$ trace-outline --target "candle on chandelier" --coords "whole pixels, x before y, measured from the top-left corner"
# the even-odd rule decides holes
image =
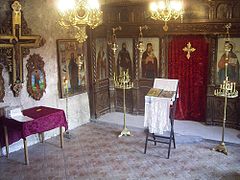
[[[227,71],[228,63],[225,63],[225,77],[227,77],[227,73],[229,73]]]

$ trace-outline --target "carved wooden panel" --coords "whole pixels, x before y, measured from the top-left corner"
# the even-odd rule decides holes
[[[205,1],[205,2],[201,0],[192,0],[187,3],[186,2],[184,8],[187,10],[184,13],[184,22],[192,20],[197,21],[205,20],[209,20],[210,16],[210,7],[209,3]]]
[[[126,90],[126,111],[132,113],[133,111],[133,103],[134,105],[133,98],[132,89],[128,90]],[[116,89],[116,110],[119,111],[123,111],[123,90],[121,89]]]
[[[217,16],[216,14],[217,19],[229,19],[231,14],[229,13],[231,13],[230,10],[229,5],[226,3],[220,3],[219,5],[218,3],[217,10]]]
[[[109,65],[108,56],[109,58],[107,43],[106,38],[96,38],[98,39],[93,39],[91,45],[91,59],[90,66],[91,70],[89,71],[91,74],[93,85],[89,85],[93,87],[90,92],[94,93],[92,98],[91,96],[92,104],[93,104],[91,112],[94,113],[94,117],[98,117],[107,112],[110,110],[109,81],[108,76],[110,71],[109,67],[111,67],[111,65]]]
[[[233,7],[232,19],[233,18],[235,18],[239,19],[240,17],[240,9],[239,11],[240,7],[240,2],[236,2]]]
[[[222,126],[224,113],[223,115],[224,107],[224,98],[220,97],[215,97],[211,96],[213,97],[208,97],[208,106],[209,106],[207,114],[207,121],[205,121],[209,124]],[[239,110],[240,106],[240,102],[239,98],[234,98],[236,99],[228,99],[227,112],[226,126],[235,128],[240,129],[240,118],[239,120],[240,115]]]
[[[138,109],[140,114],[143,114],[144,113],[145,105],[145,96],[148,92],[153,86],[153,79],[146,79],[144,80],[140,80],[139,83],[139,100]]]
[[[94,38],[104,38],[109,39],[112,31],[112,27],[122,26],[122,31],[118,32],[117,38],[133,38],[133,75],[134,88],[127,93],[127,111],[136,114],[143,114],[144,112],[145,96],[153,84],[153,79],[147,79],[141,78],[141,56],[136,47],[139,30],[139,25],[147,25],[151,28],[144,33],[144,38],[151,38],[155,37],[159,39],[159,60],[158,77],[167,77],[168,73],[168,44],[171,38],[176,35],[194,34],[195,35],[204,35],[209,42],[209,61],[208,82],[207,113],[207,123],[212,124],[217,124],[221,125],[222,119],[221,112],[216,112],[216,108],[220,102],[213,97],[213,92],[216,87],[216,58],[218,47],[217,40],[220,36],[225,37],[226,31],[225,24],[231,22],[232,26],[230,30],[231,37],[235,36],[239,38],[240,20],[240,4],[239,0],[184,0],[185,6],[183,20],[181,24],[179,19],[168,22],[169,30],[164,33],[162,29],[163,21],[156,21],[150,18],[149,7],[149,2],[143,2],[135,3],[128,1],[110,4],[103,7],[104,15],[103,27],[94,29]],[[110,48],[108,46],[107,54],[109,79],[108,90],[104,88],[109,95],[110,111],[122,110],[122,92],[114,88],[113,76],[115,63],[117,57],[114,57]],[[229,103],[229,122],[234,126],[237,124],[240,118],[239,114],[234,112],[235,103],[239,109],[239,104],[231,101]],[[96,94],[95,95],[99,102],[102,97],[106,97],[105,92],[100,93],[100,90],[95,90]],[[98,109],[97,112],[104,112],[102,105],[98,105]],[[95,87],[101,88],[103,85],[97,85],[97,83],[101,84],[101,82],[96,82]],[[121,45],[120,43],[119,49],[121,49]]]
[[[182,27],[180,28],[174,28],[174,30],[170,30],[175,26],[181,24],[180,19],[174,20],[170,20],[168,23],[170,27],[168,32],[164,32],[165,34],[172,33],[178,34],[187,31],[185,32],[198,33],[208,33],[213,34],[217,32],[225,32],[225,28],[221,28],[226,22],[230,22],[239,24],[240,16],[239,10],[240,4],[238,0],[223,0],[219,1],[215,0],[208,1],[204,0],[184,0],[184,11]],[[119,25],[128,25],[130,29],[133,26],[139,26],[139,24],[146,24],[150,26],[154,25],[158,26],[153,28],[151,26],[151,31],[153,31],[157,28],[158,35],[164,31],[160,28],[159,29],[159,24],[163,25],[163,21],[156,21],[150,18],[149,6],[149,2],[143,3],[131,3],[127,3],[115,4],[110,6],[106,6],[103,8],[104,14],[104,20],[107,24],[112,26]],[[238,28],[232,29],[232,33],[238,33]],[[124,16],[128,14],[128,18]],[[207,22],[209,25],[205,26]],[[195,28],[196,25],[200,27]],[[128,34],[132,32],[131,29]]]
[[[109,111],[110,104],[109,89],[109,84],[108,79],[104,79],[106,80],[99,80],[99,83],[95,84],[95,93],[94,91],[95,99],[95,103],[96,109],[95,113],[96,117],[98,117],[103,114]]]

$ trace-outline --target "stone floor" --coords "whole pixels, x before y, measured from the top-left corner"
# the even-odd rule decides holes
[[[137,128],[131,129],[133,136],[119,138],[117,137],[123,126],[100,122],[92,122],[75,129],[69,132],[73,135],[73,139],[65,139],[65,146],[63,150],[59,148],[59,136],[52,138],[41,144],[39,143],[29,147],[30,166],[24,165],[24,161],[23,150],[18,151],[10,154],[9,160],[4,157],[0,158],[0,180],[23,179],[29,180],[46,179],[88,179],[92,180],[99,179],[156,179],[164,180],[175,179],[240,179],[240,145],[234,144],[226,144],[229,151],[229,156],[209,150],[218,144],[218,142],[180,135],[176,137],[177,149],[172,149],[170,159],[166,159],[167,151],[166,145],[159,144],[155,146],[151,143],[149,143],[147,154],[143,154],[145,135],[142,129]]]
[[[216,126],[206,125],[203,123],[194,121],[186,120],[175,120],[174,123],[174,127],[175,133],[183,135],[197,136],[203,138],[203,139],[216,140],[221,140],[222,136],[222,127],[220,126]],[[105,114],[97,119],[97,121],[105,122],[115,124],[122,125],[123,123],[123,113],[119,112],[113,112]],[[144,129],[144,116],[138,115],[138,116],[130,114],[126,114],[126,123],[128,127],[136,127]],[[240,130],[238,130],[230,128],[225,128],[225,142],[235,143],[236,144],[240,144]]]

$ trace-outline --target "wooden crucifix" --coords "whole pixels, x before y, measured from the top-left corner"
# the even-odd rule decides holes
[[[183,48],[183,51],[188,53],[187,54],[186,56],[188,60],[189,58],[190,60],[190,55],[191,57],[190,53],[194,52],[196,49],[192,47],[191,43],[189,42],[188,42],[186,47]]]
[[[11,48],[12,50],[12,56],[11,54],[12,62],[12,77],[10,78],[12,82],[11,81],[13,91],[15,96],[18,96],[21,90],[23,81],[23,48],[36,48],[41,47],[44,43],[44,39],[40,37],[42,36],[36,35],[23,35],[22,32],[22,22],[21,5],[18,1],[14,1],[12,5],[11,4],[12,9],[12,13],[11,34],[0,34],[0,48]]]

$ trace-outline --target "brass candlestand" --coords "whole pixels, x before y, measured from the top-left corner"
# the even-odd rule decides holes
[[[128,71],[128,70],[126,71],[121,71],[119,76],[117,78],[114,73],[114,82],[115,88],[123,89],[123,103],[124,119],[124,125],[123,129],[121,133],[118,137],[126,136],[130,136],[131,134],[129,130],[127,129],[126,124],[126,101],[125,103],[126,99],[125,100],[126,96],[126,89],[131,89],[133,86],[133,82],[130,82],[130,77]]]
[[[66,96],[66,113],[67,123],[68,121],[68,113],[69,115],[68,110],[68,80],[66,77],[64,80],[65,98]],[[67,129],[64,134],[64,137],[68,139],[71,139],[71,135],[69,131]]]
[[[224,153],[226,156],[228,153],[228,152],[224,142],[224,137],[225,125],[227,114],[227,102],[228,98],[236,98],[238,95],[238,91],[236,89],[236,83],[234,82],[230,82],[228,77],[227,72],[228,63],[225,63],[225,81],[224,79],[223,84],[220,85],[220,88],[214,91],[214,95],[217,96],[223,97],[225,98],[224,105],[224,115],[223,120],[222,135],[222,139],[221,143],[214,148],[213,149],[213,150]]]

